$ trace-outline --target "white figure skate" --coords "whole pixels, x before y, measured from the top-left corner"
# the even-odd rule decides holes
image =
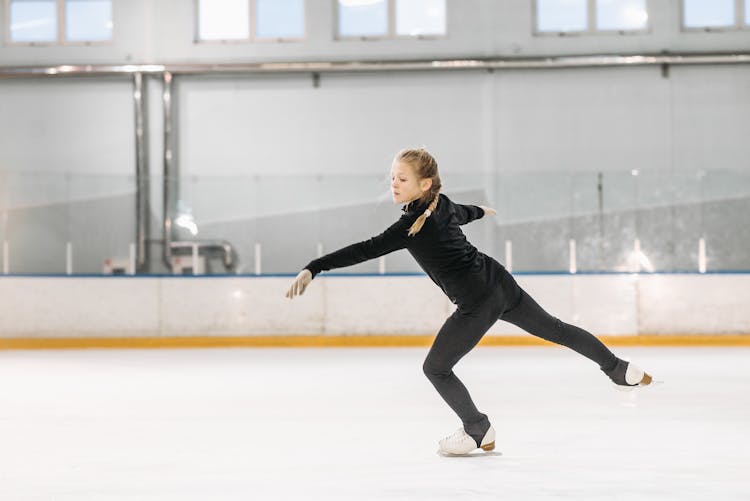
[[[612,370],[604,373],[617,385],[624,387],[633,387],[646,386],[650,385],[654,382],[651,376],[639,367],[625,360],[618,360],[616,365]]]
[[[484,451],[488,452],[494,450],[495,446],[495,431],[491,425],[484,437],[478,446],[476,441],[461,428],[451,435],[440,440],[438,453],[442,455],[451,456],[463,456],[468,454],[478,448],[480,448]]]

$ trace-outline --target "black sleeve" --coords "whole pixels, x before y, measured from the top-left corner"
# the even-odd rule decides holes
[[[411,218],[404,215],[400,219],[381,234],[364,241],[347,246],[310,262],[305,268],[311,271],[313,278],[322,271],[349,266],[382,256],[389,253],[406,247],[408,242],[408,230],[413,222]]]
[[[454,203],[455,211],[459,226],[460,225],[466,224],[476,219],[482,218],[485,214],[483,209],[480,207],[472,205],[465,205]]]

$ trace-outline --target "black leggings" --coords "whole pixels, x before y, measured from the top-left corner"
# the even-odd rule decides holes
[[[423,371],[442,397],[462,420],[465,431],[480,443],[490,425],[487,416],[478,411],[465,387],[453,372],[453,368],[459,360],[471,350],[498,319],[509,322],[538,337],[570,348],[598,364],[602,370],[610,370],[615,366],[618,359],[605,345],[589,332],[575,326],[565,323],[549,314],[530,297],[503,268],[501,282],[486,300],[473,308],[458,308],[446,321],[437,335],[423,365]]]

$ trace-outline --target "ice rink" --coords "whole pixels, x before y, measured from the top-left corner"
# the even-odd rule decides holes
[[[750,499],[750,348],[616,348],[616,354],[636,361],[665,384],[629,392],[618,391],[594,364],[568,350],[542,347],[482,348],[471,353],[455,368],[481,409],[489,415],[498,433],[496,453],[446,459],[436,454],[438,440],[456,429],[460,423],[420,371],[427,348],[369,349],[263,349],[12,351],[0,352],[0,500],[305,500],[582,499],[663,500]]]

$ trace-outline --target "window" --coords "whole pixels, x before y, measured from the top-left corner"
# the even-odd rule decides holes
[[[750,26],[749,14],[750,0],[683,0],[682,7],[682,23],[683,29],[694,30],[733,29]]]
[[[549,33],[555,34],[576,33],[612,32],[632,32],[647,31],[649,27],[649,17],[647,5],[647,0],[536,0],[536,33],[540,34]]]
[[[445,0],[396,0],[396,33],[400,36],[422,36],[445,35],[446,31],[446,9]]]
[[[537,0],[537,31],[542,32],[561,32],[584,31],[588,28],[587,11],[587,0]]]
[[[647,28],[648,20],[648,13],[646,4],[646,0],[597,0],[596,17],[596,29],[601,30],[643,30]]]
[[[352,36],[371,37],[384,36],[388,35],[388,4],[387,0],[339,0],[338,15],[338,30],[339,35],[345,37]]]
[[[305,0],[198,0],[197,41],[247,41],[257,39],[300,39],[305,37]]]
[[[303,38],[305,34],[305,19],[304,0],[256,0],[256,36],[259,38],[273,38],[277,39],[290,38]]]
[[[9,30],[11,42],[27,43],[40,42],[54,42],[58,41],[57,18],[57,0],[11,0],[9,12],[10,30]]]
[[[112,0],[9,0],[9,36],[11,43],[47,43],[52,44],[100,42],[111,40],[113,31],[112,12]]]
[[[338,6],[338,38],[382,38],[405,37],[425,37],[444,36],[446,32],[446,0],[337,0]]]
[[[79,42],[86,41],[104,41],[112,39],[112,9],[111,0],[66,0],[65,5],[65,28],[67,40]]]
[[[250,35],[249,30],[249,4],[247,0],[200,0],[198,12],[199,23],[199,40],[229,40],[248,39]]]

